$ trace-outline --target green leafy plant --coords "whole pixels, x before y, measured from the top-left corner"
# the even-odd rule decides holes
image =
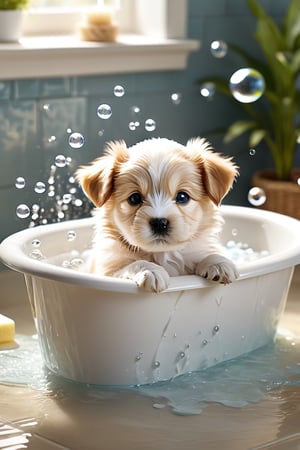
[[[12,10],[23,9],[27,7],[29,2],[29,0],[0,0],[0,10]]]
[[[278,26],[262,7],[257,0],[247,0],[249,7],[256,20],[256,29],[254,36],[262,51],[263,60],[260,60],[236,45],[228,44],[229,51],[233,51],[243,59],[246,67],[250,67],[259,71],[265,79],[266,87],[263,98],[254,103],[238,103],[248,116],[248,120],[238,120],[231,124],[225,133],[224,141],[229,142],[245,133],[249,133],[249,147],[255,147],[263,141],[267,144],[273,159],[277,178],[281,180],[290,180],[295,157],[296,148],[300,135],[300,93],[297,82],[300,71],[300,0],[291,0],[288,7],[281,26]],[[197,80],[198,85],[210,81],[214,83],[216,91],[232,98],[232,101],[236,102],[231,93],[227,79],[216,77],[208,77]]]

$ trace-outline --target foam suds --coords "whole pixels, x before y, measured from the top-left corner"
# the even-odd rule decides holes
[[[90,386],[71,382],[55,376],[44,368],[38,342],[36,337],[20,336],[15,337],[20,347],[15,349],[0,352],[0,382],[26,386],[43,391],[47,394],[54,395],[77,396],[80,400],[84,389],[84,397],[94,402],[101,400],[109,401],[127,391],[151,398],[151,407],[158,409],[169,407],[174,413],[181,415],[199,414],[209,404],[215,403],[230,407],[241,408],[264,399],[280,396],[280,388],[288,386],[300,386],[300,340],[288,335],[278,335],[275,342],[241,357],[228,361],[205,370],[180,376],[167,382],[160,382],[149,385],[116,387]]]

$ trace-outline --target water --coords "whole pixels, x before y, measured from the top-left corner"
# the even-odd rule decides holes
[[[119,395],[126,390],[133,393],[141,395],[150,399],[149,407],[157,409],[168,408],[175,414],[183,415],[200,414],[208,405],[217,403],[228,407],[239,408],[268,399],[274,398],[278,401],[282,388],[300,386],[300,339],[287,333],[278,335],[275,342],[241,357],[220,364],[202,371],[186,374],[169,381],[154,383],[150,385],[113,387],[95,386],[85,385],[67,381],[54,375],[44,367],[38,342],[36,336],[29,336],[17,335],[16,340],[19,345],[16,349],[0,351],[0,381],[17,385],[27,385],[31,387],[54,395],[58,392],[63,395],[76,397],[84,389],[89,399],[95,402],[105,399],[109,401]],[[159,368],[160,362],[155,361],[155,368]]]
[[[263,76],[257,70],[250,68],[243,68],[238,70],[231,76],[230,81],[230,87],[232,94],[237,101],[244,103],[251,103],[256,101],[263,95],[265,88],[265,82]]]

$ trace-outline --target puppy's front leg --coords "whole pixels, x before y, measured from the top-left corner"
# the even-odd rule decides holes
[[[129,279],[133,280],[140,288],[144,288],[145,290],[155,292],[157,293],[164,290],[168,288],[169,282],[169,275],[166,270],[162,267],[152,262],[144,260],[141,260],[134,262],[116,272],[115,274],[117,277]]]
[[[239,275],[235,266],[233,262],[224,256],[219,254],[211,254],[196,264],[195,269],[195,273],[200,276],[209,280],[214,281],[218,281],[219,283],[228,284],[234,281]]]

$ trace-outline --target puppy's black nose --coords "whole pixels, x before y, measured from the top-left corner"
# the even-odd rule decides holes
[[[165,218],[154,218],[150,219],[149,223],[154,234],[161,235],[165,235],[168,233],[169,225],[169,220]]]

